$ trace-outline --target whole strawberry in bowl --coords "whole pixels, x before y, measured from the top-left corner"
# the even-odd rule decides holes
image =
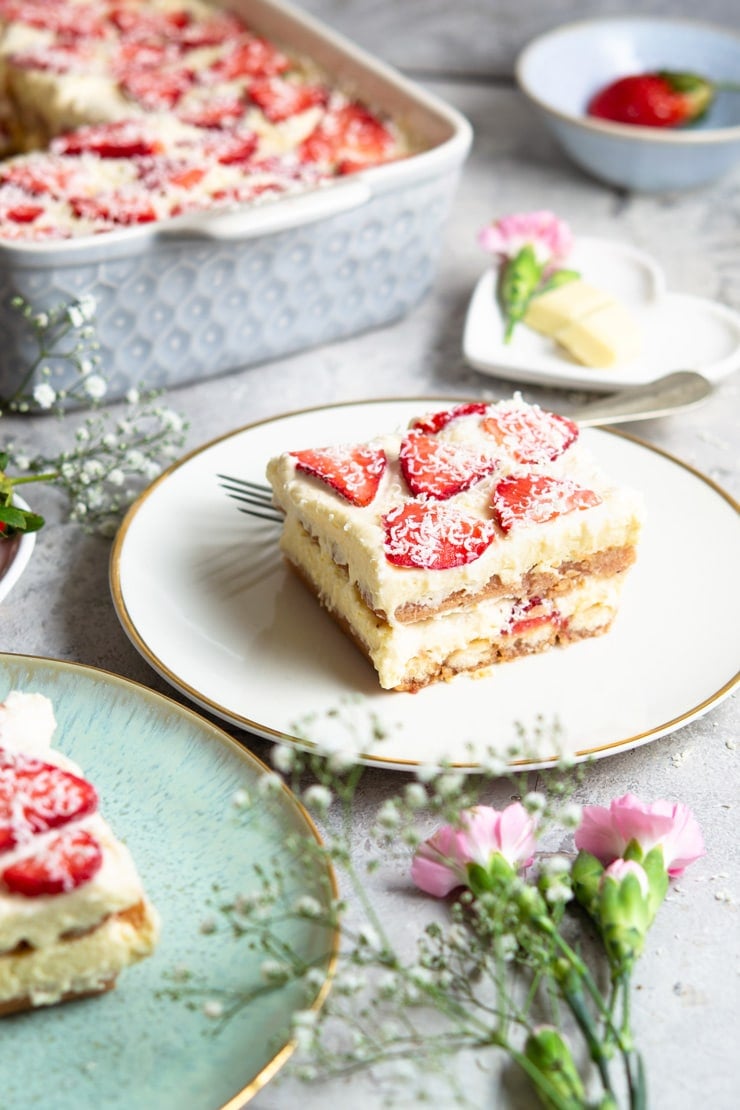
[[[614,80],[598,91],[590,100],[587,111],[590,116],[619,123],[651,127],[678,127],[694,124],[706,115],[715,97],[715,86],[708,79],[693,73],[663,70],[654,72],[634,74]]]
[[[519,86],[563,149],[580,168],[609,185],[636,190],[657,191],[689,189],[708,184],[740,162],[740,37],[731,31],[690,20],[639,16],[596,19],[562,26],[535,39],[522,52],[515,67]]]

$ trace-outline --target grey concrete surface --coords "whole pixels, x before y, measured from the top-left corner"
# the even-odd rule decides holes
[[[423,396],[445,392],[477,398],[509,395],[512,385],[466,368],[461,355],[461,333],[468,297],[486,262],[474,240],[479,227],[494,216],[534,207],[550,207],[570,221],[576,233],[622,238],[651,252],[664,265],[672,289],[718,299],[740,311],[740,170],[713,187],[687,196],[628,196],[595,184],[566,163],[513,90],[483,84],[436,81],[431,87],[467,113],[477,134],[446,234],[438,276],[431,294],[402,322],[382,330],[171,393],[167,402],[191,419],[190,447],[243,424],[291,409],[374,396]],[[599,803],[630,790],[648,798],[671,797],[691,805],[704,830],[708,852],[677,887],[652,930],[637,978],[636,1028],[646,1056],[655,1110],[692,1110],[701,1105],[723,1110],[736,1106],[740,1067],[737,1050],[739,903],[738,852],[738,742],[740,723],[737,700],[727,699],[698,720],[643,748],[601,760],[588,769],[578,798]],[[64,521],[64,506],[53,488],[34,490],[32,504],[49,518],[27,573],[0,609],[0,649],[95,664],[172,695],[172,691],[135,652],[118,623],[107,589],[109,544]],[[740,492],[738,457],[740,376],[726,379],[707,403],[690,413],[626,427],[711,476],[736,495]],[[293,1080],[269,1085],[252,1104],[260,1110],[311,1110],[343,1104],[367,1110],[384,1105],[384,1094],[359,1074],[348,1080],[308,1088]],[[371,898],[404,935],[421,927],[433,911],[424,899],[410,905],[402,890],[403,869],[394,864],[369,879]],[[0,441],[11,438],[51,450],[68,435],[64,421],[4,417],[0,423]],[[373,769],[364,780],[358,806],[355,849],[362,856],[366,828],[378,805],[399,787],[396,773]],[[499,1076],[482,1071],[467,1059],[463,1077],[475,1107],[514,1105]],[[531,387],[524,396],[567,412],[585,398],[582,394]],[[501,783],[490,791],[491,801],[505,803],[512,788]],[[258,755],[265,756],[270,745],[254,737],[241,737]],[[339,17],[346,7],[339,2],[319,5]],[[737,628],[726,631],[737,643]],[[367,27],[374,6],[367,5]]]

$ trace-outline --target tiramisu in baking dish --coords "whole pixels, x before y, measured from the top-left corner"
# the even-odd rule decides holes
[[[267,472],[276,503],[286,512],[280,545],[288,564],[298,572],[324,606],[373,662],[382,688],[412,691],[463,672],[478,672],[492,664],[606,632],[614,619],[625,572],[634,561],[642,516],[642,498],[607,478],[578,442],[579,428],[567,419],[516,399],[495,404],[467,403],[417,419],[408,429],[364,443],[313,447],[300,446],[270,461]]]
[[[257,35],[238,15],[196,0],[0,0],[0,124],[6,159],[0,167],[0,237],[9,240],[52,240],[92,234],[194,212],[233,208],[304,190],[368,167],[402,158],[410,149],[399,127],[334,83],[312,60]]]

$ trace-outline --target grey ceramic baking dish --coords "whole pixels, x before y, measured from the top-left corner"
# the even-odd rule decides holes
[[[419,145],[421,153],[335,181],[323,188],[237,211],[193,215],[57,243],[0,244],[0,398],[12,396],[26,372],[34,350],[26,323],[10,303],[17,294],[41,310],[89,293],[97,299],[96,325],[102,363],[109,381],[108,399],[115,399],[139,384],[168,387],[205,379],[384,324],[402,316],[424,295],[432,280],[443,225],[471,139],[471,127],[460,114],[308,16],[278,0],[233,0],[230,6],[261,34],[318,61],[335,81],[399,122]],[[76,373],[69,367],[55,371],[54,387],[69,387]]]

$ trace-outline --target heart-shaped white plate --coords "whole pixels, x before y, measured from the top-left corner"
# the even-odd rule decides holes
[[[577,363],[555,342],[519,324],[510,343],[504,344],[504,324],[495,293],[496,274],[492,269],[484,273],[477,284],[470,303],[463,338],[463,355],[474,368],[503,379],[605,392],[640,385],[677,369],[695,369],[714,382],[740,367],[740,315],[721,304],[698,297],[667,292],[662,271],[648,255],[626,244],[594,238],[578,238],[567,266],[578,271],[586,281],[618,298],[632,312],[643,335],[641,355],[629,362],[611,368],[590,368]]]

